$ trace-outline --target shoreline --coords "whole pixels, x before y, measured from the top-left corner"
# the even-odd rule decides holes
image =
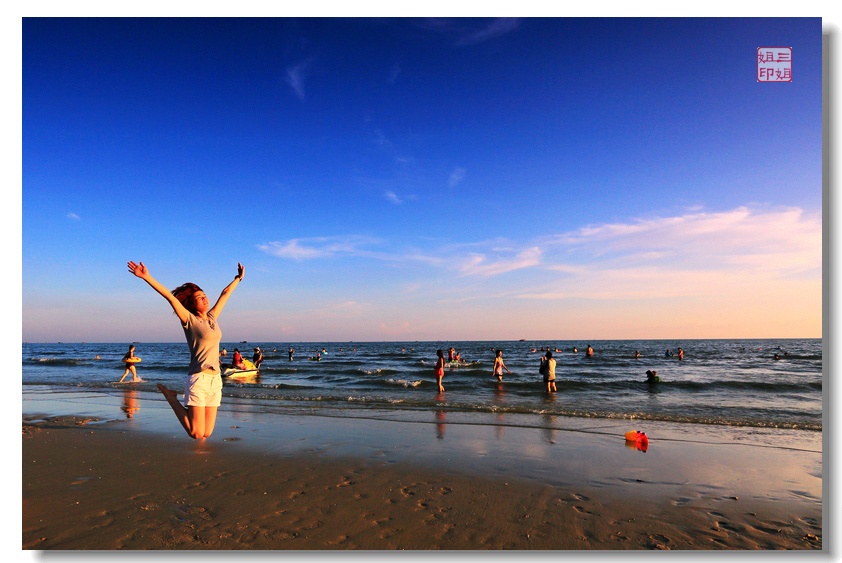
[[[562,420],[542,428],[529,428],[491,417],[477,425],[451,413],[423,414],[416,420],[239,411],[237,401],[224,402],[213,437],[202,443],[187,438],[160,397],[140,393],[131,420],[119,398],[78,393],[23,403],[23,550],[243,550],[677,550],[822,550],[822,452],[688,439],[685,428],[654,425],[647,453],[628,448],[621,436],[629,421]]]

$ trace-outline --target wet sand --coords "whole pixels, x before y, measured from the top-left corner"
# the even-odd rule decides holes
[[[646,454],[625,445],[621,430],[630,423],[558,420],[541,429],[521,427],[511,418],[486,425],[470,424],[456,413],[437,413],[428,420],[387,420],[368,414],[361,418],[240,412],[231,400],[221,409],[215,434],[205,442],[192,441],[179,428],[160,397],[139,394],[117,406],[114,397],[78,400],[32,404],[24,400],[22,443],[22,549],[27,550],[783,550],[822,550],[821,452],[686,438],[682,428],[650,427],[651,443]],[[111,408],[120,416],[101,416]]]

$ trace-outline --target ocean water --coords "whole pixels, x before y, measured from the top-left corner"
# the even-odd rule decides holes
[[[250,360],[254,346],[261,346],[265,358],[257,379],[247,382],[224,381],[223,402],[236,398],[237,408],[265,412],[303,410],[363,417],[368,413],[435,413],[443,409],[469,420],[473,412],[514,415],[520,424],[538,427],[566,418],[635,421],[636,425],[665,423],[702,427],[797,431],[812,435],[811,442],[820,443],[822,427],[822,343],[821,339],[740,340],[471,341],[461,342],[262,342],[222,343],[231,355],[236,346]],[[22,384],[24,393],[88,390],[118,396],[128,387],[154,393],[158,382],[181,391],[189,359],[186,343],[136,343],[135,354],[143,359],[136,369],[143,382],[118,384],[128,343],[24,343],[22,347]],[[443,396],[437,393],[433,372],[437,350],[453,346],[467,363],[445,370]],[[547,395],[538,367],[544,347],[554,351],[558,393]],[[491,374],[495,349],[501,349],[510,373],[500,385]],[[656,370],[662,381],[654,385],[645,384],[645,371]],[[667,349],[675,353],[680,346],[685,352],[684,360],[664,354]],[[592,358],[584,354],[588,343],[596,350]],[[308,359],[323,350],[320,362]],[[292,362],[288,356],[288,348],[296,349]]]

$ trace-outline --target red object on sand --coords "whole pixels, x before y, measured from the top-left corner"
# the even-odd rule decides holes
[[[645,433],[640,431],[633,430],[625,433],[625,437],[627,444],[632,443],[636,445],[637,449],[641,451],[646,452],[648,448],[648,438]]]

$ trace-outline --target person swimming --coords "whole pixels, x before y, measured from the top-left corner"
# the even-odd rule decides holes
[[[660,378],[657,374],[657,371],[651,370],[647,370],[646,372],[647,378],[646,382],[651,384],[660,382]]]

